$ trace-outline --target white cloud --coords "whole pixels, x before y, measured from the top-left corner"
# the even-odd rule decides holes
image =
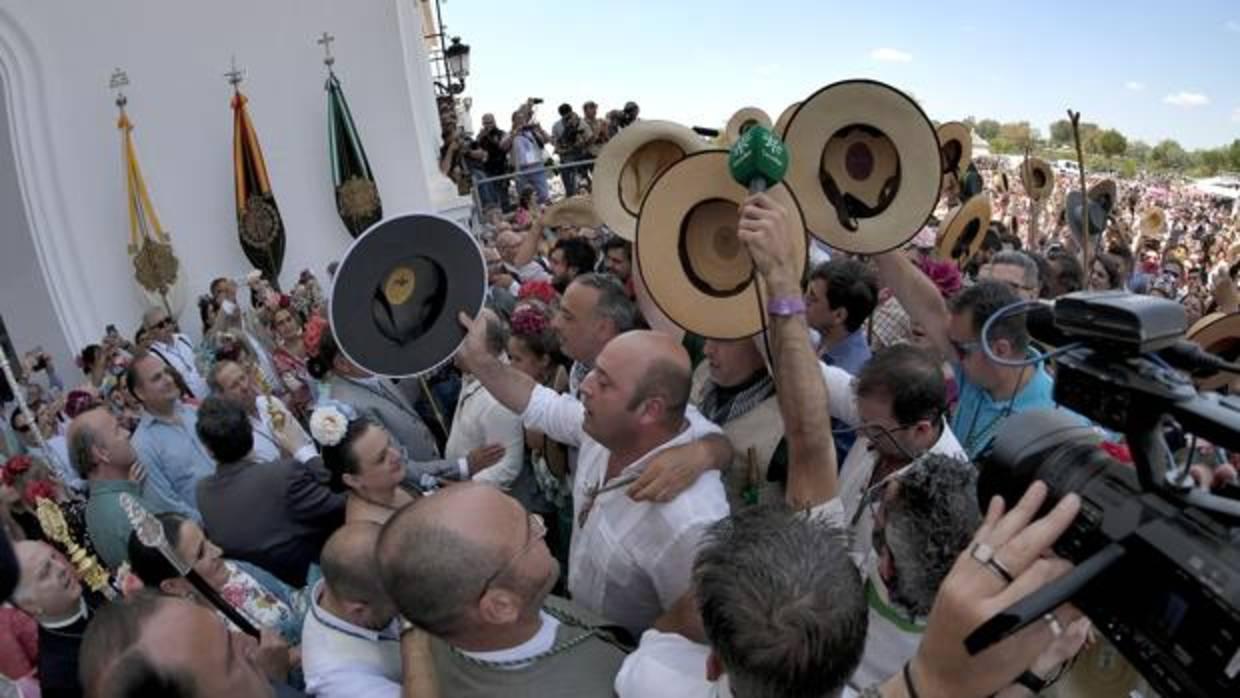
[[[1204,106],[1210,104],[1210,99],[1204,94],[1182,91],[1175,94],[1170,94],[1163,98],[1163,102],[1171,105],[1188,108]]]
[[[911,62],[913,57],[911,54],[897,49],[884,47],[873,50],[869,54],[872,59],[885,62],[906,63]]]
[[[1232,32],[1240,33],[1240,21],[1236,20],[1228,20],[1225,24],[1226,30]]]
[[[1124,84],[1125,88],[1131,91],[1141,91],[1145,89],[1145,84],[1141,82],[1137,81],[1129,81]]]
[[[1240,107],[1236,107],[1232,112],[1231,117],[1231,121],[1234,123],[1240,123]]]

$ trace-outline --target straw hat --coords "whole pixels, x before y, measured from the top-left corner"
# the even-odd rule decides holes
[[[794,102],[783,110],[777,119],[773,130],[778,136],[783,137],[788,123],[796,109],[800,106],[801,102]]]
[[[954,121],[941,124],[936,131],[940,144],[942,170],[943,174],[954,174],[959,177],[968,166],[972,156],[972,141],[971,132],[968,126],[961,122]]]
[[[601,227],[602,221],[595,209],[592,199],[588,196],[576,196],[563,200],[544,209],[541,218],[542,224],[546,227],[559,227],[566,226],[592,228]]]
[[[986,194],[979,194],[948,213],[941,227],[935,250],[937,258],[954,261],[959,268],[964,268],[980,250],[991,220],[992,212],[990,196]]]
[[[1161,237],[1164,231],[1166,224],[1166,217],[1164,211],[1158,207],[1152,207],[1143,211],[1140,215],[1138,225],[1138,229],[1143,236],[1156,237]]]
[[[736,112],[728,121],[724,131],[725,144],[729,146],[738,141],[741,135],[752,126],[759,125],[769,129],[772,124],[770,117],[762,110],[756,107],[744,107]]]
[[[1115,181],[1111,179],[1105,179],[1095,184],[1088,189],[1088,198],[1099,203],[1108,216],[1114,208],[1119,199],[1118,194],[1118,189]]]
[[[797,193],[809,231],[831,247],[852,253],[873,254],[899,247],[918,232],[932,213],[940,193],[941,175],[939,144],[933,125],[918,105],[908,96],[888,85],[870,80],[853,80],[831,84],[812,95],[796,109],[787,124],[784,135],[791,157],[786,183]]]
[[[597,214],[610,229],[624,239],[633,241],[636,231],[636,221],[642,200],[651,184],[659,174],[685,155],[706,148],[706,143],[689,128],[666,121],[641,120],[623,129],[603,147],[596,162],[593,177],[593,203]]]
[[[1203,349],[1224,359],[1233,362],[1240,358],[1240,313],[1225,314],[1220,312],[1214,312],[1204,316],[1191,326],[1185,335],[1188,340],[1198,343]],[[1233,374],[1220,372],[1210,376],[1197,378],[1195,382],[1199,390],[1218,390],[1230,384],[1234,378]]]
[[[1039,158],[1028,158],[1021,165],[1021,179],[1025,190],[1030,199],[1036,202],[1044,201],[1051,196],[1055,187],[1055,177],[1052,169],[1046,161]]]
[[[1010,190],[1010,181],[1007,172],[1000,169],[995,172],[993,183],[993,189],[998,193],[1008,193]]]
[[[663,172],[651,188],[640,210],[634,254],[638,271],[650,295],[663,314],[685,330],[707,338],[740,339],[761,332],[767,294],[755,280],[753,263],[745,247],[736,235],[739,207],[749,193],[730,176],[727,150],[710,150],[690,154]],[[766,192],[788,210],[794,235],[793,252],[802,273],[807,262],[807,247],[800,207],[790,188],[781,182]]]
[[[351,362],[374,374],[393,377],[416,375],[438,367],[453,355],[466,335],[456,319],[460,311],[475,316],[482,306],[487,280],[483,255],[470,233],[448,219],[426,214],[410,214],[384,220],[352,242],[335,275],[330,305],[331,328],[341,351]]]

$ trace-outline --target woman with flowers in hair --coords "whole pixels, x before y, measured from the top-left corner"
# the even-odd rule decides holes
[[[542,514],[547,521],[558,522],[548,532],[547,542],[556,557],[563,562],[567,559],[568,542],[572,527],[571,485],[567,482],[567,448],[539,431],[526,428],[525,432],[526,462],[530,465],[522,474],[531,473],[534,487],[513,486],[512,493],[529,511]],[[528,296],[515,307],[510,323],[511,331],[507,347],[510,364],[540,384],[562,393],[568,389],[568,368],[571,363],[560,351],[557,337],[551,326],[551,309],[535,297]]]
[[[310,418],[310,433],[321,448],[322,459],[330,474],[329,487],[334,491],[347,493],[345,522],[366,521],[382,525],[397,511],[413,501],[417,495],[404,488],[407,472],[406,463],[399,446],[382,426],[365,417],[359,416],[346,406],[338,403],[327,403],[316,408]]]

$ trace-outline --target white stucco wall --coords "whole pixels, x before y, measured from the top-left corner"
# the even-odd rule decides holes
[[[215,276],[241,276],[250,268],[237,242],[233,194],[231,88],[223,77],[233,54],[248,76],[242,86],[261,142],[288,237],[282,280],[291,282],[302,267],[322,271],[351,241],[336,213],[327,152],[325,70],[316,37],[325,30],[336,36],[337,68],[377,179],[386,214],[434,210],[458,216],[463,202],[437,170],[438,124],[416,0],[216,0],[211,3],[157,0],[0,0],[0,69],[7,92],[14,153],[0,153],[0,168],[16,168],[38,255],[28,263],[39,267],[53,299],[53,312],[70,348],[96,339],[110,321],[131,334],[144,304],[136,289],[125,249],[128,233],[116,109],[107,82],[114,67],[126,69],[132,83],[126,90],[139,155],[154,201],[183,265],[190,294],[180,321],[196,334],[199,322],[193,300]],[[27,329],[10,320],[9,332],[19,339]],[[0,279],[4,296],[14,296],[11,279]]]

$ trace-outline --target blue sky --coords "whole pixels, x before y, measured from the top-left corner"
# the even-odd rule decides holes
[[[719,126],[740,106],[760,106],[774,118],[785,106],[836,80],[861,77],[883,80],[913,94],[932,118],[943,121],[970,116],[1029,121],[1046,135],[1048,124],[1070,108],[1084,112],[1082,117],[1151,143],[1170,136],[1189,148],[1220,146],[1240,137],[1240,0],[1129,1],[1124,3],[1047,0],[1032,2],[982,0],[966,3],[751,0],[582,0],[503,2],[492,0],[444,0],[442,10],[448,32],[471,46],[472,72],[465,95],[473,98],[475,125],[483,112],[493,111],[504,128],[515,105],[530,95],[546,99],[539,118],[549,127],[559,103],[596,100],[604,112],[632,98],[642,106],[642,117],[670,119],[692,125]]]

